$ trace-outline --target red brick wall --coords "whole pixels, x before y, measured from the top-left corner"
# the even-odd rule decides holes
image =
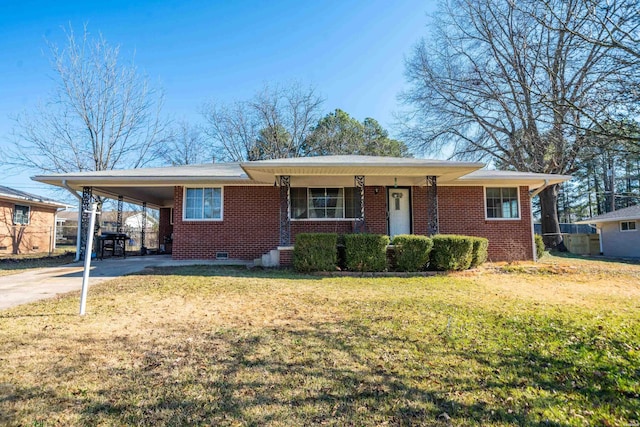
[[[293,250],[291,249],[284,249],[280,251],[280,256],[279,263],[280,261],[280,266],[289,266],[293,265]]]
[[[387,197],[386,188],[382,186],[374,187],[365,187],[365,217],[366,231],[370,233],[379,234],[387,234],[388,230],[387,221]],[[378,189],[378,193],[375,192],[376,188]]]
[[[531,213],[530,198],[526,187],[519,187],[521,220],[485,220],[485,212],[484,187],[438,187],[439,220],[440,234],[461,234],[489,238],[489,258],[493,261],[504,261],[533,259]]]
[[[271,186],[225,186],[223,192],[223,221],[183,221],[183,187],[174,187],[174,224],[173,259],[214,259],[217,251],[227,251],[230,259],[252,260],[277,247],[279,240],[279,188]]]
[[[173,257],[177,259],[214,259],[216,251],[227,251],[230,258],[251,260],[279,246],[279,189],[271,186],[254,187],[248,186],[226,186],[224,190],[223,221],[202,221],[182,222],[183,187],[176,187],[175,192]],[[493,260],[533,259],[532,247],[530,201],[526,187],[520,187],[521,220],[485,220],[484,187],[438,187],[439,218],[440,232],[444,234],[464,234],[489,238],[489,256]],[[387,192],[385,187],[379,186],[377,195],[374,187],[365,187],[365,215],[367,232],[382,234],[387,234]],[[353,221],[291,221],[292,245],[297,234],[303,232],[324,232],[353,233]],[[412,187],[412,210],[413,232],[419,234],[427,234],[427,199],[425,187]]]
[[[413,234],[428,235],[427,194],[426,187],[412,187],[412,221],[413,229],[412,227]]]
[[[55,224],[55,213],[57,209],[43,206],[32,205],[28,202],[17,202],[0,200],[0,248],[6,247],[6,249],[0,249],[0,253],[4,254],[21,253],[32,253],[49,252],[52,248],[52,236],[54,232]],[[16,204],[21,205],[30,206],[30,216],[28,225],[13,225],[13,220],[14,208]]]

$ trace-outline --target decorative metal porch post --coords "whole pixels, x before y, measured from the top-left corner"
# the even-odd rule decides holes
[[[117,210],[117,233],[123,233],[123,217],[122,219],[123,213],[123,197],[121,194],[119,197],[118,195]]]
[[[290,176],[279,176],[279,183],[280,217],[280,246],[287,246],[291,244],[291,225],[289,212],[290,210]]]
[[[355,186],[359,191],[360,205],[360,218],[356,218],[355,223],[355,233],[365,233],[365,204],[364,206],[365,199],[365,176],[361,175],[357,175],[359,176],[354,176],[354,180]]]
[[[94,199],[92,193],[92,187],[83,187],[81,213],[81,224],[78,225],[81,229],[81,233],[80,237],[81,241],[80,250],[81,251],[80,258],[84,260],[84,253],[86,245],[87,237],[87,233],[89,226],[90,217],[90,213]]]
[[[438,199],[437,194],[437,176],[426,176],[427,206],[427,232],[429,236],[431,236],[439,233]]]
[[[147,221],[147,203],[143,201],[142,208],[141,230],[141,252],[143,255],[146,254],[146,246],[145,242]]]

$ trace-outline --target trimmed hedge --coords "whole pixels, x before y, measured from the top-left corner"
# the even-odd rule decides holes
[[[535,244],[536,250],[536,259],[538,259],[542,258],[545,254],[545,245],[543,239],[541,235],[535,234],[534,237]]]
[[[336,270],[337,260],[337,243],[338,235],[335,233],[301,233],[296,235],[293,253],[293,264],[296,271],[300,272],[323,271],[332,271]]]
[[[476,267],[482,264],[487,260],[488,256],[488,239],[479,237],[471,237],[473,243],[472,254],[472,260],[470,265],[470,269]]]
[[[395,256],[396,270],[409,272],[422,271],[426,266],[429,260],[429,254],[433,246],[432,240],[426,236],[414,235],[398,235],[393,238]]]
[[[473,259],[473,242],[472,238],[468,236],[450,235],[436,235],[432,237],[433,244],[433,248],[431,252],[431,265],[438,270],[465,270],[469,268]]]
[[[377,272],[384,271],[387,267],[386,249],[389,244],[389,237],[385,235],[369,234],[344,234],[344,238],[346,266],[348,270],[357,271]]]

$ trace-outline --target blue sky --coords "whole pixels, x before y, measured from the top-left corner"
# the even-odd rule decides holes
[[[295,80],[314,86],[325,99],[326,112],[341,108],[360,121],[371,116],[389,129],[393,122],[393,112],[400,109],[396,96],[405,87],[404,61],[420,38],[427,35],[428,14],[433,12],[435,1],[398,0],[348,1],[202,1],[188,0],[165,2],[139,1],[28,1],[4,2],[0,21],[0,150],[6,146],[9,133],[13,125],[11,118],[22,111],[32,109],[39,100],[45,99],[54,86],[45,39],[63,45],[63,28],[71,24],[78,33],[86,23],[91,34],[101,33],[111,45],[120,45],[122,59],[127,60],[135,56],[135,65],[165,92],[164,114],[171,117],[196,122],[200,120],[199,107],[210,99],[226,102],[248,98],[266,83],[285,83]],[[3,184],[26,191],[37,192],[45,188],[27,179],[29,173],[6,175],[2,176]]]

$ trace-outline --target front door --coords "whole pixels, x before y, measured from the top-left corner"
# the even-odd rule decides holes
[[[410,190],[407,188],[388,188],[388,211],[389,235],[392,239],[395,235],[404,234],[411,234]]]

